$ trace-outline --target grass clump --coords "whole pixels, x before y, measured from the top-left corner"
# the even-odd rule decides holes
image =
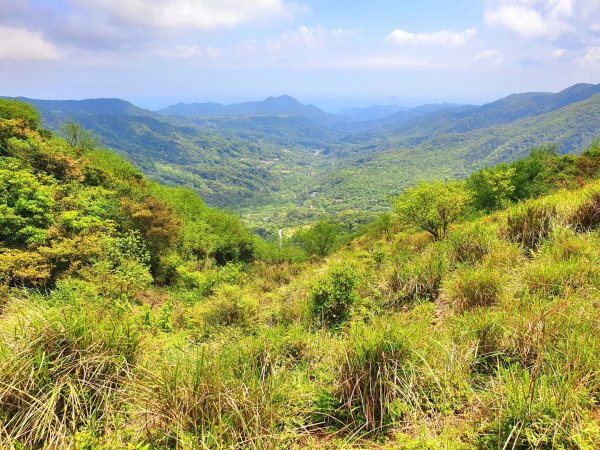
[[[568,223],[572,225],[575,230],[581,232],[587,232],[600,228],[600,191],[596,191],[591,194],[588,199],[577,208],[568,218]]]
[[[351,431],[383,432],[402,413],[398,408],[404,389],[407,385],[406,379],[410,371],[413,356],[410,341],[403,332],[391,324],[380,323],[375,326],[360,326],[352,330],[348,338],[346,350],[342,357],[337,378],[337,388],[336,397],[339,407],[334,413],[337,420]]]
[[[474,264],[481,261],[484,257],[490,253],[497,242],[496,230],[488,226],[484,226],[479,223],[469,224],[452,232],[448,238],[451,250],[450,254],[453,261],[459,264]]]
[[[388,303],[396,305],[417,300],[437,300],[441,286],[442,281],[448,270],[448,259],[445,250],[441,243],[427,248],[424,252],[413,258],[407,259],[394,265],[387,274],[382,289],[389,299]]]
[[[293,403],[295,399],[288,391],[296,386],[288,376],[285,356],[270,343],[254,339],[249,343],[239,342],[236,347],[211,348],[206,345],[198,349],[185,348],[164,356],[157,368],[149,367],[135,389],[135,428],[140,431],[141,437],[155,448],[233,448],[256,449],[281,448],[289,443],[290,436],[298,437],[301,432],[289,416],[294,416],[302,424],[302,415]]]
[[[504,281],[500,273],[496,270],[485,267],[472,268],[464,267],[455,272],[445,283],[443,289],[443,298],[449,303],[459,312],[463,312],[474,308],[492,306],[497,302],[502,293]]]
[[[131,376],[138,357],[138,336],[127,321],[104,318],[100,311],[73,307],[53,308],[33,308],[21,305],[27,313],[26,321],[15,317],[16,329],[2,328],[2,350],[0,358],[0,412],[2,433],[9,441],[18,442],[26,448],[67,448],[78,431],[91,428],[100,434],[114,430],[119,411],[123,403],[124,386]]]
[[[510,210],[508,215],[506,232],[509,239],[510,240],[521,245],[528,250],[536,250],[541,244],[550,234],[552,230],[553,220],[555,213],[555,208],[551,205],[528,202],[516,206]]]

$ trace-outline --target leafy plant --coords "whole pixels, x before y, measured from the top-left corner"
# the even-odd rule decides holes
[[[349,318],[352,306],[358,298],[358,296],[355,289],[358,283],[358,276],[354,268],[348,265],[338,265],[333,268],[316,282],[311,291],[311,315],[316,322],[326,327],[332,328],[336,328],[343,324]]]

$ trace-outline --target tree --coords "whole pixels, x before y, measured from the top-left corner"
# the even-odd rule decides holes
[[[68,120],[61,125],[61,133],[69,145],[74,148],[85,150],[92,150],[98,147],[100,142],[98,137],[91,132],[86,130],[79,124],[71,120]]]
[[[504,208],[514,200],[515,185],[514,180],[516,172],[516,168],[505,164],[500,164],[495,167],[484,169],[471,175],[467,180],[467,185],[473,192],[473,204],[478,210],[491,211]]]
[[[294,241],[309,254],[321,257],[327,256],[336,246],[340,242],[341,226],[326,220],[321,220],[309,228],[297,232],[294,237]]]
[[[429,232],[437,240],[445,239],[449,225],[464,215],[467,206],[472,200],[472,192],[466,188],[464,182],[454,181],[443,182],[439,181],[421,182],[415,187],[408,189],[394,201],[394,210],[403,221]]]

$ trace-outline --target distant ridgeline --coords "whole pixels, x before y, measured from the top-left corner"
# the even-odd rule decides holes
[[[322,217],[333,216],[346,223],[363,223],[389,207],[391,198],[420,180],[462,178],[483,167],[524,157],[533,146],[556,143],[560,154],[577,153],[588,147],[593,139],[600,136],[600,85],[578,84],[558,93],[534,93],[516,94],[482,106],[443,104],[406,108],[394,105],[347,110],[337,115],[326,113],[312,105],[305,105],[287,96],[228,106],[214,103],[178,104],[153,113],[118,99],[67,101],[24,100],[40,109],[45,126],[56,131],[65,120],[72,119],[99,136],[103,144],[126,156],[150,178],[168,184],[188,187],[198,192],[209,205],[236,211],[256,230],[275,235],[279,228],[293,229]]]

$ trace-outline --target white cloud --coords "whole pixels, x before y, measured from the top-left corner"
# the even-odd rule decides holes
[[[194,45],[189,46],[185,45],[180,45],[170,48],[161,48],[156,50],[156,54],[161,57],[170,58],[187,59],[206,56],[206,57],[213,58],[220,56],[222,54],[222,50],[218,48],[204,48]]]
[[[268,50],[279,50],[283,48],[298,47],[305,47],[311,49],[322,47],[331,42],[347,40],[357,36],[363,33],[364,29],[360,28],[351,29],[337,28],[329,30],[319,25],[312,27],[302,26],[295,30],[288,30],[282,33],[279,37],[265,41],[265,45]]]
[[[553,50],[552,55],[555,57],[553,58],[559,59],[563,57],[568,53],[567,50],[560,48]]]
[[[539,12],[531,8],[525,6],[511,5],[503,5],[498,8],[486,12],[485,17],[487,25],[504,27],[527,38],[542,37],[554,32],[551,26]]]
[[[585,69],[600,69],[600,47],[590,47],[585,50],[585,52],[580,60]]]
[[[594,23],[590,21],[600,13],[600,1],[596,0],[494,0],[489,2],[485,14],[486,23],[491,26],[505,28],[525,38],[545,38],[553,40],[564,34],[586,34],[588,29],[593,31]]]
[[[501,64],[504,60],[502,53],[497,50],[489,49],[481,52],[476,55],[473,59],[478,62],[489,63],[497,65]]]
[[[392,31],[387,37],[385,41],[399,46],[412,45],[427,45],[449,47],[459,47],[465,45],[475,37],[477,33],[476,29],[471,28],[460,32],[456,32],[447,30],[443,30],[427,33],[415,33],[409,32],[399,29]]]
[[[56,60],[60,59],[60,54],[57,48],[50,42],[46,41],[40,32],[32,32],[25,28],[19,28],[0,26],[0,59],[23,60]]]
[[[293,12],[302,11],[302,7],[295,4],[287,5],[281,0],[90,0],[85,6],[91,4],[100,8],[111,16],[124,22],[159,28],[186,28],[209,29],[223,27],[232,27],[240,24],[282,15],[292,14]]]

